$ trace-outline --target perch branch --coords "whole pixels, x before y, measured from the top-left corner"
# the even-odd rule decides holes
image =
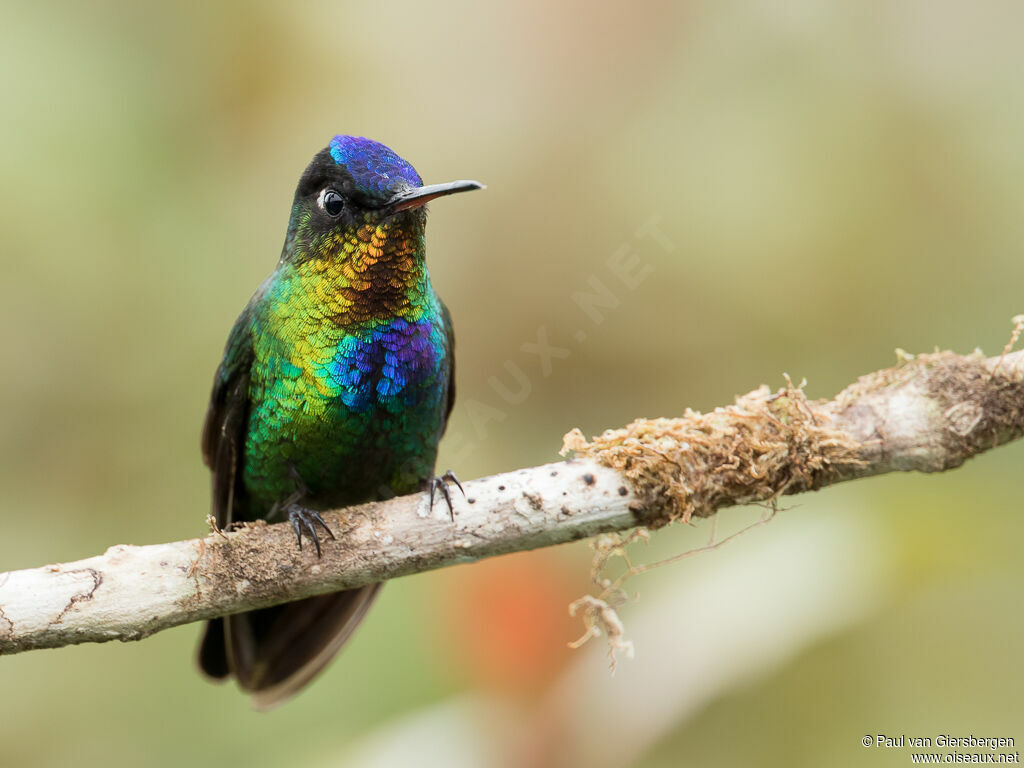
[[[111,640],[133,640],[170,627],[505,553],[553,545],[602,533],[709,516],[726,506],[771,501],[782,495],[814,490],[842,481],[894,471],[937,472],[957,467],[970,457],[1024,435],[1024,351],[995,357],[942,353],[904,358],[898,366],[864,376],[831,400],[810,401],[792,384],[772,394],[765,386],[707,414],[688,411],[679,419],[641,420],[587,442],[577,430],[566,436],[566,447],[577,454],[573,460],[488,477],[465,484],[466,499],[454,495],[454,523],[441,504],[429,511],[424,493],[323,513],[337,537],[318,559],[310,547],[298,551],[292,530],[285,524],[257,524],[196,539],[145,546],[117,545],[90,559],[0,574],[0,653]]]

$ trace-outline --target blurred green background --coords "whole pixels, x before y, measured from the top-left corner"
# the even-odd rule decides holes
[[[457,324],[459,401],[438,463],[468,478],[554,460],[563,432],[577,425],[590,435],[634,418],[713,408],[760,384],[807,377],[811,397],[829,396],[860,374],[895,362],[893,348],[999,352],[1024,304],[1024,52],[1020,3],[891,2],[467,3],[26,4],[6,1],[0,31],[0,182],[3,300],[0,304],[0,571],[89,556],[115,543],[149,543],[203,534],[209,487],[197,440],[213,372],[232,321],[277,258],[298,173],[335,132],[370,136],[393,146],[430,182],[469,177],[489,184],[487,192],[434,203],[429,232],[430,268]],[[565,605],[588,589],[586,543],[399,580],[390,586],[350,646],[310,690],[273,714],[256,714],[233,687],[207,684],[192,665],[199,626],[180,627],[141,642],[35,652],[0,660],[0,764],[5,766],[422,765],[454,766],[909,765],[909,750],[861,747],[864,734],[1012,736],[1023,742],[1022,444],[1010,445],[941,476],[888,476],[793,499],[775,521],[716,551],[632,581],[639,598],[620,610],[637,653],[610,677],[601,640],[574,652],[565,646],[581,632]],[[704,543],[709,526],[658,532],[642,560]],[[523,347],[543,330],[567,354],[546,374]],[[596,321],[573,298],[597,282],[615,296]],[[607,265],[623,247],[636,258],[640,284],[628,288]],[[757,510],[727,510],[719,532],[740,528]],[[526,372],[522,389],[508,367]]]

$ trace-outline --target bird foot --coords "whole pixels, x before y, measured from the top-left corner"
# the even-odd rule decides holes
[[[304,530],[314,542],[318,558],[322,557],[319,537],[314,523],[318,523],[333,541],[335,536],[323,519],[318,511],[301,506],[296,503],[289,503],[286,507],[288,518],[296,533],[299,549],[302,550],[302,535]]]
[[[465,496],[465,492],[460,482],[452,470],[447,470],[443,475],[434,477],[427,481],[426,485],[429,489],[430,497],[430,509],[433,509],[435,498],[435,493],[439,492],[444,499],[448,507],[451,521],[454,522],[454,511],[450,493],[448,483],[454,483]]]

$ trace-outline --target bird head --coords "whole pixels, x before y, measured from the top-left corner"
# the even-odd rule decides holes
[[[425,186],[414,168],[385,145],[367,138],[339,135],[315,156],[301,177],[296,192],[285,250],[285,259],[302,260],[311,256],[344,258],[356,253],[372,260],[380,259],[397,245],[407,252],[409,240],[422,242],[427,202],[442,196],[484,188],[478,181],[463,180]]]

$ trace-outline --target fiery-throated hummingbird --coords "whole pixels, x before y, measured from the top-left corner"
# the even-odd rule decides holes
[[[427,484],[447,494],[444,478],[434,477],[435,454],[454,400],[453,332],[449,313],[431,286],[425,258],[426,202],[442,196],[482,188],[477,181],[461,181],[425,186],[412,166],[383,144],[364,138],[338,135],[312,159],[297,185],[282,254],[274,272],[257,290],[232,328],[214,383],[202,436],[203,457],[212,472],[212,511],[219,527],[238,521],[286,519],[294,525],[300,549],[304,534],[314,545],[309,556],[321,553],[317,526],[334,538],[318,511],[416,491]],[[233,675],[259,708],[274,707],[301,689],[332,659],[367,612],[381,585],[372,585],[210,621],[200,649],[200,667],[214,679]]]

